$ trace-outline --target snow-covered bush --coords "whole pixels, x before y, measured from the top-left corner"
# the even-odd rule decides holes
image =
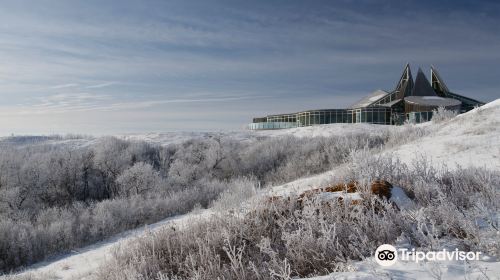
[[[257,191],[257,184],[255,180],[247,178],[242,178],[231,182],[230,186],[223,192],[220,195],[213,203],[212,206],[215,210],[223,212],[225,211],[237,209],[242,207],[242,204],[255,195]]]
[[[326,137],[300,138],[289,136],[240,141],[227,137],[213,137],[205,139],[195,139],[165,147],[138,141],[130,141],[109,137],[94,139],[87,145],[78,146],[48,144],[43,141],[60,138],[14,138],[1,142],[0,157],[0,220],[4,223],[0,230],[5,238],[0,238],[0,272],[35,262],[48,256],[99,240],[121,231],[163,219],[172,215],[189,212],[196,204],[206,208],[218,199],[213,205],[221,209],[233,208],[253,194],[255,185],[264,187],[289,181],[328,170],[345,162],[353,151],[379,149],[394,136],[376,135],[360,132],[347,135]]]
[[[245,215],[220,215],[188,225],[184,228],[168,228],[125,244],[116,251],[113,259],[99,271],[99,279],[121,279],[127,273],[139,278],[188,279],[285,279],[327,274],[331,272],[347,269],[350,261],[370,257],[377,246],[386,243],[393,243],[397,237],[404,238],[413,246],[426,250],[438,250],[450,243],[463,250],[481,251],[498,257],[500,246],[497,236],[498,228],[497,214],[500,206],[500,172],[472,168],[449,170],[444,166],[439,169],[433,168],[425,158],[419,158],[409,167],[390,155],[384,156],[373,156],[366,150],[351,154],[350,164],[344,175],[344,181],[370,182],[375,179],[385,179],[402,188],[413,198],[414,205],[397,209],[390,204],[375,197],[365,196],[361,204],[324,203],[310,199],[299,206],[296,198],[261,201]]]
[[[443,107],[439,107],[435,110],[433,110],[432,118],[432,122],[437,123],[439,123],[444,122],[453,118],[458,115],[458,112],[454,110],[448,110]]]
[[[134,195],[138,195],[145,194],[149,192],[157,191],[161,187],[162,179],[158,171],[154,170],[154,169],[150,164],[142,162],[137,162],[131,167],[125,170],[117,177],[116,181],[118,185],[118,194],[121,196],[128,197]]]
[[[230,215],[214,216],[207,221],[198,222],[184,229],[167,228],[125,245],[117,250],[112,264],[108,264],[100,273],[100,279],[119,279],[125,276],[122,267],[128,267],[127,272],[146,278],[161,275],[178,279],[289,279],[294,276],[306,276],[322,274],[337,270],[350,260],[358,260],[367,255],[380,244],[392,241],[400,234],[396,222],[397,213],[391,205],[374,198],[359,206],[335,204],[328,209],[321,203],[312,200],[303,208],[298,206],[296,200],[285,200],[270,204],[263,201],[242,218]]]
[[[386,140],[385,143],[384,148],[393,147],[399,146],[413,141],[420,138],[428,135],[432,133],[433,127],[427,126],[418,126],[411,124],[407,124],[395,127],[390,130],[384,131],[383,136]]]
[[[402,163],[390,155],[382,156],[371,156],[365,151],[360,151],[353,153],[346,178],[363,182],[368,182],[372,180],[382,178],[389,181],[394,185],[401,186],[415,201],[417,208],[411,209],[403,209],[401,213],[405,217],[400,224],[403,228],[403,235],[407,237],[409,242],[415,245],[430,249],[441,246],[450,239],[454,239],[455,243],[468,250],[472,248],[495,255],[500,255],[500,245],[493,236],[498,230],[498,219],[496,215],[500,207],[500,172],[476,168],[457,168],[450,171],[446,166],[436,169],[430,164],[429,160],[423,157],[417,157],[410,166]]]

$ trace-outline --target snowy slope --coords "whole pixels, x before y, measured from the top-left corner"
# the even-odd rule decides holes
[[[429,135],[395,148],[388,150],[387,153],[393,153],[406,163],[411,163],[416,157],[425,157],[431,160],[434,165],[439,166],[445,164],[450,168],[454,168],[458,164],[464,167],[472,166],[500,170],[500,99],[498,99],[446,122],[435,124],[430,122],[417,125],[432,130]],[[181,142],[193,138],[203,139],[217,136],[228,137],[241,141],[250,141],[254,139],[270,137],[277,137],[291,135],[298,137],[325,137],[337,135],[345,135],[363,132],[372,135],[380,135],[387,131],[403,130],[405,127],[365,124],[330,124],[324,125],[277,130],[249,131],[217,132],[179,132],[117,135],[121,138],[132,140],[142,140],[157,144],[164,145]]]
[[[337,135],[345,135],[363,132],[364,133],[368,132],[372,135],[379,135],[388,130],[393,129],[399,129],[395,127],[381,125],[359,124],[330,124],[328,125],[313,126],[288,129],[251,131],[251,130],[216,132],[172,132],[158,133],[136,134],[128,134],[114,135],[117,137],[128,140],[145,141],[156,144],[163,145],[176,144],[191,139],[206,139],[214,137],[229,137],[235,140],[242,141],[248,141],[262,138],[286,136],[292,135],[296,137],[325,137]]]
[[[500,170],[500,98],[494,101],[483,106],[456,117],[444,123],[436,124],[432,124],[432,128],[434,132],[427,136],[402,146],[396,148],[390,151],[395,153],[404,162],[409,163],[417,156],[422,156],[431,159],[434,165],[438,166],[445,163],[449,168],[453,168],[459,165],[466,167],[472,166],[486,168],[494,170]]]
[[[362,124],[349,124],[340,123],[336,124],[332,124],[303,127],[288,129],[274,130],[270,130],[254,131],[253,133],[257,135],[273,137],[287,135],[292,135],[298,137],[317,137],[321,136],[326,137],[331,136],[346,135],[358,133],[362,132],[364,133],[368,133],[372,135],[381,135],[385,131],[393,129],[397,129],[400,127],[388,126],[384,125]]]
[[[439,165],[444,163],[451,167],[457,163],[468,166],[483,167],[500,170],[500,99],[441,124],[421,124],[433,129],[429,135],[407,144],[392,148],[389,152],[399,156],[408,163],[417,156],[421,155],[431,158],[434,164]],[[353,264],[353,272],[335,273],[331,275],[311,279],[319,280],[336,279],[382,279],[387,278],[404,279],[435,279],[434,274],[440,271],[444,274],[444,279],[455,279],[459,275],[462,279],[464,272],[468,273],[468,279],[475,279],[484,274],[497,277],[500,273],[500,263],[487,259],[471,264],[455,262],[441,263],[439,268],[431,264],[400,263],[388,268],[382,268],[370,259]],[[145,227],[120,234],[116,237],[79,250],[78,252],[32,266],[28,271],[20,274],[20,276],[34,275],[44,279],[92,279],[92,272],[109,257],[112,246],[145,233]],[[230,135],[241,140],[247,140],[262,137],[277,137],[283,135],[294,135],[298,137],[306,137],[338,135],[363,131],[378,134],[385,130],[400,129],[400,127],[358,124],[335,124],[274,131],[243,131]],[[274,195],[282,195],[318,187],[330,182],[344,170],[342,165],[334,170],[277,186],[264,193]],[[154,133],[119,136],[127,139],[144,140],[159,144],[177,143],[193,137],[210,137],[218,133]],[[188,219],[206,216],[209,212],[205,211],[201,214],[192,214],[171,218],[147,227],[147,230],[154,230],[174,222],[183,223]]]
[[[333,273],[325,276],[306,278],[308,280],[362,280],[397,279],[422,280],[432,280],[441,279],[445,280],[466,279],[499,279],[500,271],[500,262],[495,262],[486,257],[483,260],[471,262],[450,261],[428,262],[424,262],[418,263],[406,261],[399,261],[391,267],[383,267],[377,264],[372,258],[364,261],[353,264],[352,269],[356,271],[350,272]]]
[[[89,136],[59,136],[14,136],[0,137],[0,147],[5,146],[12,146],[21,147],[25,146],[48,145],[62,145],[71,147],[76,148],[81,147],[92,144],[97,138]]]
[[[326,137],[336,135],[345,135],[363,132],[364,133],[368,132],[372,135],[381,135],[384,131],[400,128],[381,125],[359,124],[330,124],[326,125],[277,130],[268,130],[254,131],[248,130],[230,131],[208,132],[169,132],[139,134],[136,133],[111,135],[121,139],[135,141],[145,141],[153,144],[166,146],[172,144],[178,144],[191,139],[207,139],[217,137],[230,138],[237,141],[250,141],[264,138],[286,136],[292,135],[298,137]],[[101,138],[88,136],[61,137],[57,136],[16,136],[0,137],[0,145],[14,145],[18,146],[38,144],[43,145],[47,144],[56,145],[65,145],[77,148],[93,144]]]

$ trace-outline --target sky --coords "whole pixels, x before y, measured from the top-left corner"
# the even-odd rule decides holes
[[[431,63],[437,68],[451,91],[486,102],[500,98],[500,1],[320,1],[270,0],[266,1],[210,0],[197,1],[103,0],[70,1],[44,0],[30,1],[6,1],[0,4],[0,135],[73,133],[99,135],[176,131],[205,131],[240,130],[256,116],[328,108],[344,108],[377,89],[393,90],[405,64],[410,62],[414,75],[420,66],[428,77]]]

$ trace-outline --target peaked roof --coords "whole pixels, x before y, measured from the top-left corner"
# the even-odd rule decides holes
[[[399,80],[394,91],[397,92],[397,98],[404,98],[402,97],[407,96],[410,94],[414,84],[409,63],[407,63]]]
[[[418,72],[415,80],[415,84],[412,91],[410,95],[413,96],[437,96],[437,95],[422,70],[419,67]]]
[[[449,89],[448,88],[440,76],[437,70],[431,64],[431,84],[434,90],[440,95],[444,95],[447,93],[449,93]]]
[[[378,90],[363,98],[347,108],[352,109],[373,106],[392,106],[401,101],[407,97],[414,96],[419,98],[411,98],[409,99],[428,100],[437,100],[441,98],[447,99],[452,98],[464,102],[482,104],[481,102],[450,92],[435,68],[431,65],[431,84],[421,69],[419,67],[415,81],[413,80],[410,65],[406,64],[394,91],[388,92],[382,90]],[[422,99],[421,97],[427,97]]]
[[[413,82],[413,80],[409,63],[406,64],[400,79],[399,80],[396,86],[395,90],[400,90],[405,86],[403,85],[409,81]]]

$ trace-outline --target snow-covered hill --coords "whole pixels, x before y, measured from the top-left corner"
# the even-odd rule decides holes
[[[484,106],[445,122],[436,124],[430,123],[418,125],[430,130],[428,135],[400,146],[395,146],[382,153],[391,153],[398,156],[405,162],[409,163],[418,156],[429,157],[436,166],[446,164],[450,167],[461,165],[500,170],[500,98]],[[108,258],[113,246],[128,239],[141,235],[146,231],[153,230],[189,219],[205,217],[210,212],[204,211],[203,214],[190,214],[160,222],[151,226],[123,233],[116,237],[82,249],[67,255],[35,265],[17,276],[22,277],[38,277],[42,279],[92,279],[95,269]],[[438,271],[451,279],[465,274],[475,279],[485,275],[500,275],[500,262],[486,258],[481,261],[470,265],[456,262],[440,263],[436,268],[434,264],[401,263],[389,268],[381,268],[369,260],[354,264],[354,272],[333,273],[332,275],[314,278],[318,280],[335,279],[377,279],[391,277],[409,279],[432,279]],[[329,125],[274,131],[245,131],[233,134],[237,139],[248,140],[260,137],[274,137],[291,134],[300,137],[311,137],[347,134],[361,131],[379,134],[389,130],[400,130],[405,128],[399,127],[359,124],[333,124]],[[299,191],[319,186],[328,181],[343,167],[337,169],[275,187],[270,191],[273,195]],[[177,143],[192,137],[210,137],[217,134],[207,133],[173,133],[157,134],[141,135],[120,135],[124,138],[149,141],[159,144]],[[227,136],[231,133],[223,133]]]
[[[174,132],[158,133],[136,134],[126,134],[114,135],[120,138],[128,140],[132,140],[145,141],[161,145],[165,145],[179,143],[191,139],[205,139],[215,137],[229,137],[235,140],[242,141],[248,141],[261,138],[287,136],[292,135],[298,137],[317,137],[322,136],[326,137],[336,135],[343,135],[364,132],[368,132],[373,135],[380,135],[385,131],[399,128],[390,126],[363,124],[331,124],[326,125],[277,130],[269,130],[251,131],[247,130],[239,131],[213,132]]]
[[[492,102],[461,115],[443,123],[435,124],[431,125],[432,132],[427,136],[391,150],[404,162],[409,163],[417,156],[423,156],[432,160],[433,164],[437,165],[446,164],[450,169],[458,165],[465,167],[473,166],[495,170],[500,170],[500,98]]]
[[[415,126],[430,129],[429,135],[386,151],[394,153],[405,163],[409,163],[418,156],[426,157],[437,165],[446,164],[450,169],[459,165],[464,167],[471,166],[500,170],[500,98],[479,108],[458,116],[451,120],[441,123],[424,123]],[[276,137],[288,135],[299,137],[311,137],[341,135],[345,135],[362,132],[368,132],[372,135],[381,135],[385,132],[392,131],[405,130],[403,126],[393,126],[362,124],[330,124],[324,125],[277,130],[249,131],[221,132],[179,132],[117,135],[118,137],[131,140],[142,140],[163,145],[180,142],[193,138],[206,138],[218,136],[225,137],[231,137],[236,140],[245,141],[263,137]]]

